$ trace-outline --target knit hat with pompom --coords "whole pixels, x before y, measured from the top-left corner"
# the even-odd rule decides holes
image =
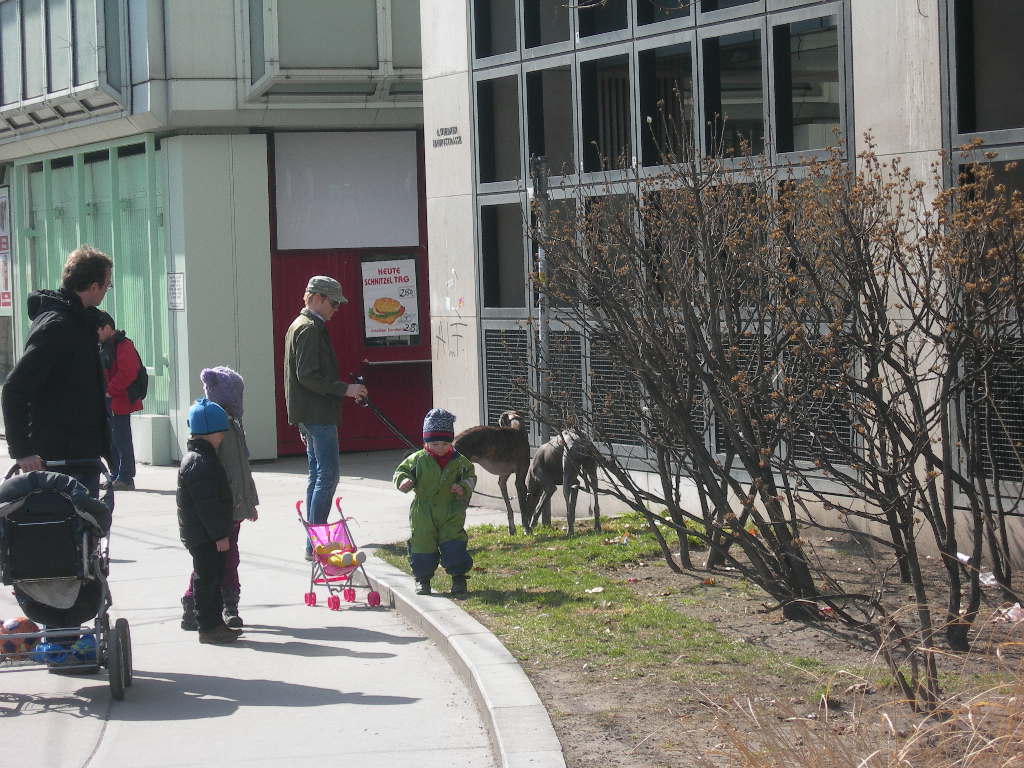
[[[203,369],[200,375],[206,397],[210,400],[220,405],[234,418],[241,420],[243,413],[244,380],[238,373],[226,366],[218,366],[211,368]]]

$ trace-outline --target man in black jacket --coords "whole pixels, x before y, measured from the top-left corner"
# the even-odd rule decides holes
[[[3,388],[2,406],[10,455],[25,472],[48,468],[73,476],[84,484],[94,497],[98,497],[100,466],[96,460],[109,454],[104,381],[97,344],[95,311],[112,285],[112,261],[106,254],[84,244],[70,253],[63,269],[61,289],[54,291],[46,289],[30,293],[27,302],[29,317],[32,321],[23,355],[12,370]]]
[[[193,559],[194,580],[193,590],[200,643],[227,644],[235,641],[242,630],[229,628],[224,622],[221,586],[234,521],[232,496],[226,473],[216,453],[229,427],[228,416],[220,405],[201,397],[191,408],[188,415],[190,438],[180,464],[176,497],[180,537]]]

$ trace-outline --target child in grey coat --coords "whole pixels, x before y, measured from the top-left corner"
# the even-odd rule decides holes
[[[251,471],[244,429],[242,425],[244,381],[238,373],[226,366],[203,369],[200,376],[207,398],[223,407],[229,417],[229,428],[217,453],[227,475],[232,495],[234,520],[221,588],[223,597],[225,622],[229,627],[238,628],[244,625],[239,613],[240,585],[238,573],[240,559],[238,540],[241,523],[245,520],[257,521],[259,499]],[[197,629],[194,611],[193,574],[190,578],[188,588],[182,599],[183,615],[181,625],[184,630]]]

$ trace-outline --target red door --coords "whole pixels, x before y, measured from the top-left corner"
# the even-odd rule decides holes
[[[424,248],[391,249],[286,251],[272,253],[273,312],[275,335],[278,448],[279,456],[306,452],[296,428],[288,424],[283,392],[284,333],[302,307],[302,297],[309,277],[318,274],[332,276],[340,282],[348,302],[342,305],[328,324],[342,379],[351,382],[353,376],[363,375],[373,403],[417,445],[420,438],[423,416],[431,406],[432,394],[426,252]],[[415,258],[420,323],[419,334],[382,343],[366,339],[362,283],[362,265],[364,261]],[[347,397],[343,405],[340,443],[342,451],[380,450],[405,446],[368,410]]]

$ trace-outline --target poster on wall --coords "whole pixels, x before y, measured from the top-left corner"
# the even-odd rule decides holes
[[[13,315],[13,297],[10,222],[10,192],[8,186],[0,186],[0,315]]]
[[[412,258],[381,261],[370,261],[361,263],[362,274],[363,312],[366,339],[394,336],[405,336],[418,333],[418,302],[416,278],[416,260]]]

